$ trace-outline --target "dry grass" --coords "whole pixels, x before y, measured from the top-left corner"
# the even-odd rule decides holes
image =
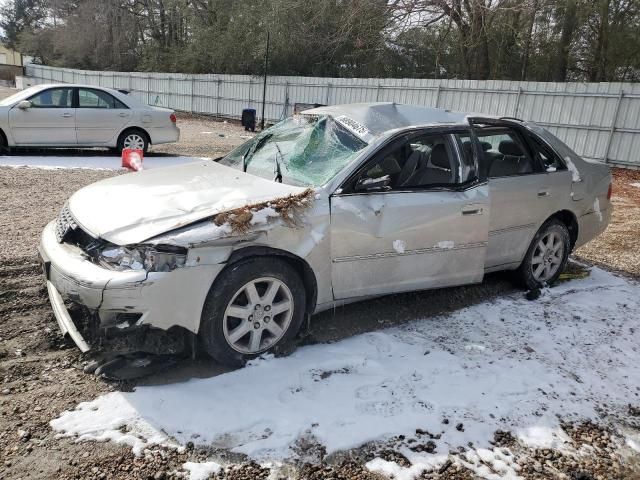
[[[611,221],[606,231],[596,239],[575,251],[575,255],[594,263],[603,265],[608,268],[640,277],[640,187],[633,186],[634,183],[640,184],[640,171],[615,168],[612,171],[614,180],[613,195],[612,200],[614,209]]]
[[[213,219],[214,223],[219,226],[226,224],[230,226],[233,233],[245,233],[249,231],[251,227],[251,222],[255,213],[266,208],[272,208],[284,222],[287,226],[294,227],[299,223],[301,213],[312,205],[315,193],[313,189],[309,188],[299,194],[291,195],[268,201],[249,205],[215,215]]]

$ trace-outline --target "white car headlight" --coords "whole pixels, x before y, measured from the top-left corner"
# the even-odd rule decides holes
[[[123,247],[111,245],[99,251],[97,257],[98,262],[104,267],[119,270],[140,270],[144,269],[150,272],[167,272],[184,266],[186,261],[186,250],[178,247],[153,247],[143,246]]]

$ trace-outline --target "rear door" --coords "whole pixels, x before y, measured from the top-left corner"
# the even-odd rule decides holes
[[[73,106],[73,88],[67,87],[54,87],[39,92],[28,99],[31,103],[31,108],[21,109],[15,106],[9,111],[9,123],[12,135],[17,145],[72,146],[76,144],[75,114],[76,110]]]
[[[107,92],[98,89],[78,88],[78,106],[76,114],[76,125],[78,145],[100,145],[110,142],[131,121],[132,111],[126,105]]]
[[[491,216],[489,222],[489,240],[487,249],[486,266],[487,270],[494,270],[513,267],[520,263],[525,254],[534,235],[544,221],[554,212],[562,191],[563,176],[559,175],[551,176],[542,162],[540,154],[533,147],[527,130],[515,122],[490,119],[471,119],[483,153],[481,167],[488,178],[491,202]]]
[[[372,156],[331,199],[332,285],[336,299],[439,287],[482,281],[483,276],[489,214],[488,187],[476,181],[472,158],[464,155],[460,136],[449,131],[435,131],[425,130],[398,138]]]

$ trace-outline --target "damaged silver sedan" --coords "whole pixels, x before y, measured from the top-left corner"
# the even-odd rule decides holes
[[[381,103],[322,107],[306,111],[269,128],[221,159],[118,176],[83,188],[71,197],[56,220],[45,228],[40,247],[50,298],[59,326],[84,352],[92,348],[178,352],[197,339],[210,355],[224,364],[239,365],[263,352],[285,350],[307,316],[338,304],[384,294],[481,282],[486,271],[514,270],[524,287],[533,288],[554,282],[563,270],[570,252],[605,230],[611,214],[611,177],[608,167],[583,160],[549,132],[532,123],[454,113],[436,109]]]

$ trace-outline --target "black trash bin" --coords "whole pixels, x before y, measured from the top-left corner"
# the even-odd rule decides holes
[[[255,131],[256,123],[256,110],[247,108],[248,109],[243,109],[242,113],[241,122],[242,126],[244,127],[246,131],[250,130],[253,132]]]

